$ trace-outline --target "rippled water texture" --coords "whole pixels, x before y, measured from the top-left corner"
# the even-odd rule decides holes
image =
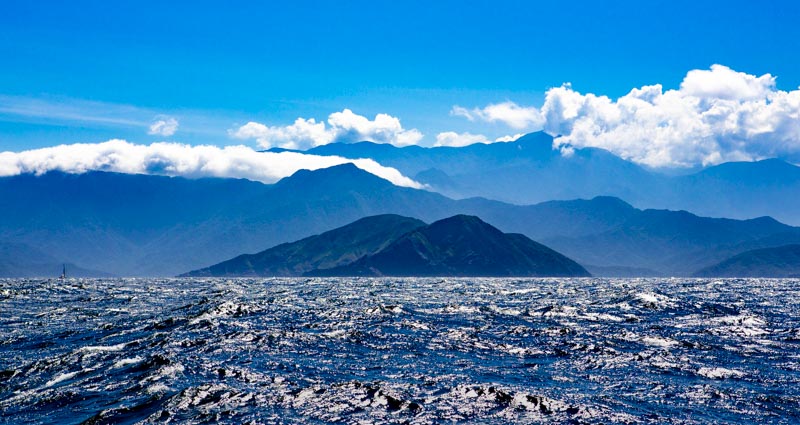
[[[800,280],[477,279],[343,279],[141,280],[0,281],[0,420],[10,423],[211,423],[382,422],[564,423],[797,423],[800,419]]]

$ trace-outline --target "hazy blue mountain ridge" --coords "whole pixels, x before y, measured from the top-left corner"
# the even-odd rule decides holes
[[[61,261],[33,247],[20,243],[0,241],[0,278],[11,278],[24,277],[28,278],[37,277],[43,278],[60,276],[65,267],[68,277],[109,277],[108,273],[93,270],[89,270],[68,262]]]
[[[740,220],[700,217],[684,211],[645,210],[639,212],[615,228],[589,235],[572,238],[559,237],[541,240],[546,244],[583,264],[603,266],[621,266],[654,270],[661,275],[689,275],[710,262],[716,262],[773,236],[777,241],[796,240],[800,243],[800,229],[787,226],[767,217],[748,220]]]
[[[446,147],[425,148],[417,146],[402,147],[366,142],[349,144],[335,143],[313,148],[306,152],[322,155],[335,155],[351,158],[372,158],[384,165],[393,167],[429,186],[434,190],[452,198],[482,197],[523,205],[546,201],[607,196],[619,197],[639,207],[690,211],[698,215],[744,219],[768,215],[788,223],[800,224],[800,167],[775,159],[752,162],[726,163],[693,172],[668,174],[642,167],[599,148],[575,149],[571,155],[565,156],[552,148],[553,137],[540,132],[524,135],[515,141],[506,143],[476,144],[460,148]]]
[[[629,188],[634,180],[640,186],[660,185],[661,179],[637,165],[621,159],[602,149],[589,148],[576,150],[573,155],[566,157],[552,149],[552,137],[540,132],[525,135],[511,143],[475,144],[464,147],[443,147],[425,148],[417,146],[399,147],[368,142],[328,144],[310,149],[307,153],[322,155],[335,155],[350,158],[371,158],[384,165],[396,168],[406,175],[414,177],[446,196],[458,198],[481,197],[519,204],[529,204],[552,200],[586,198],[602,195],[610,195],[636,201],[639,193]]]
[[[0,240],[31,246],[56,259],[119,275],[146,276],[176,275],[287,242],[295,241],[340,227],[369,215],[396,214],[419,219],[429,223],[459,214],[475,215],[506,233],[519,233],[538,241],[583,264],[607,270],[650,269],[656,273],[686,275],[748,249],[796,243],[798,229],[767,219],[746,221],[705,218],[684,212],[640,210],[615,197],[599,197],[587,200],[553,201],[524,207],[480,198],[454,200],[430,191],[399,187],[348,164],[315,171],[301,171],[272,185],[233,179],[192,179],[94,172],[77,175],[55,173],[0,178]]]
[[[750,277],[793,278],[800,277],[800,244],[794,244],[776,247],[759,249],[743,252],[712,266],[704,268],[696,272],[694,276],[703,277]]]

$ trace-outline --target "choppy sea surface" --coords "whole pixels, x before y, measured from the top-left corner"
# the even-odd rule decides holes
[[[572,279],[105,279],[64,281],[0,280],[0,420],[4,423],[420,423],[800,423],[800,280]]]

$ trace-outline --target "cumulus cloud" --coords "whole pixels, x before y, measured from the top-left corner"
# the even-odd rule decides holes
[[[172,117],[161,116],[149,126],[148,134],[152,135],[156,135],[168,137],[175,134],[179,126],[178,120]]]
[[[498,138],[493,141],[489,140],[486,136],[478,134],[474,134],[467,132],[462,133],[452,132],[442,132],[437,135],[435,146],[461,147],[477,143],[487,144],[497,142],[508,142],[513,141],[522,136],[522,134],[510,135]]]
[[[579,93],[569,84],[547,90],[544,105],[538,110],[542,130],[555,137],[554,146],[567,155],[582,147],[599,147],[638,163],[654,167],[688,167],[698,165],[711,165],[729,161],[755,160],[773,157],[795,160],[800,157],[800,90],[784,91],[776,89],[776,78],[769,74],[758,76],[738,72],[722,65],[713,65],[710,69],[689,71],[678,88],[666,90],[659,84],[632,89],[629,93],[617,99],[590,93]],[[469,110],[455,106],[452,114],[491,122],[490,110],[498,105],[490,105],[486,108]],[[513,104],[517,109],[526,110],[536,109],[519,107]]]
[[[349,109],[330,114],[327,123],[313,119],[298,118],[292,125],[284,126],[269,126],[255,122],[250,122],[236,129],[228,131],[232,137],[240,139],[255,139],[261,148],[279,147],[289,149],[306,149],[334,142],[340,142],[349,143],[361,141],[370,141],[378,143],[389,143],[398,146],[404,146],[416,144],[423,138],[423,134],[415,129],[404,129],[398,118],[385,114],[378,114],[371,120],[366,117],[356,114]]]
[[[324,122],[317,122],[313,119],[298,118],[293,125],[271,127],[255,122],[249,122],[235,130],[230,130],[230,135],[238,139],[255,139],[260,147],[267,149],[275,146],[290,149],[305,149],[330,143],[333,139],[333,135],[326,127]]]
[[[349,163],[399,186],[422,188],[420,184],[404,176],[396,169],[383,166],[371,159],[357,159],[353,160],[335,156],[321,156],[290,152],[273,153],[269,152],[257,152],[246,146],[230,146],[222,148],[214,146],[192,146],[184,144],[160,142],[147,145],[136,145],[123,140],[111,140],[103,143],[61,145],[53,147],[17,152],[0,152],[0,176],[9,176],[27,173],[41,174],[55,170],[70,173],[82,173],[93,170],[137,174],[147,174],[190,177],[188,178],[215,177],[244,178],[267,183],[272,183],[301,169],[314,170]]]
[[[491,104],[483,108],[477,108],[469,109],[456,105],[451,110],[451,115],[458,116],[462,116],[472,121],[478,120],[488,122],[501,122],[512,128],[519,130],[523,129],[536,130],[541,129],[543,122],[543,118],[538,108],[534,107],[522,107],[511,101],[507,101],[502,103]]]
[[[437,135],[435,146],[461,147],[477,143],[490,143],[485,136],[478,134],[449,132],[442,132]]]
[[[775,88],[775,77],[769,74],[758,77],[744,73],[735,71],[725,66],[713,64],[710,70],[693,70],[689,71],[681,84],[681,91],[686,94],[700,98],[710,98],[730,100],[749,100],[766,98]]]
[[[546,119],[544,130],[553,135],[561,135],[555,139],[556,146],[575,148],[588,146],[604,148],[633,161],[655,167],[686,167],[699,164],[708,165],[729,161],[754,160],[772,157],[792,157],[800,153],[800,90],[784,91],[776,89],[774,77],[768,74],[759,77],[735,71],[721,65],[714,65],[708,70],[695,70],[688,72],[679,89],[665,90],[658,84],[635,89],[616,100],[592,94],[582,94],[565,85],[548,91],[542,112]]]

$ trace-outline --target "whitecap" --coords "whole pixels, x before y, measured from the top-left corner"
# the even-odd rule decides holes
[[[701,367],[697,372],[698,375],[711,379],[719,379],[736,378],[740,378],[746,375],[744,372],[738,370],[719,367]]]
[[[641,339],[641,342],[647,345],[660,347],[667,348],[679,345],[679,342],[673,339],[669,338],[659,337],[646,336]]]
[[[343,338],[347,333],[347,331],[342,329],[338,329],[331,331],[322,333],[321,335],[325,337],[332,338]]]
[[[141,363],[144,359],[138,356],[133,358],[128,358],[122,359],[116,362],[112,367],[115,368],[119,368],[127,366],[132,364],[136,364]]]
[[[149,394],[156,394],[165,393],[172,390],[171,389],[171,388],[163,384],[159,383],[147,387],[146,392]]]
[[[77,351],[86,352],[112,352],[119,351],[123,350],[127,343],[121,343],[111,346],[88,346],[82,347]]]
[[[77,375],[80,371],[77,371],[73,372],[63,373],[58,375],[51,380],[46,383],[44,387],[47,388],[51,387],[54,385],[64,381],[72,378]]]

